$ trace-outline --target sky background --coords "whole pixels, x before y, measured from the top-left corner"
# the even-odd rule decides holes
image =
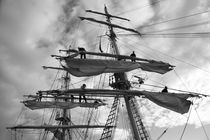
[[[19,115],[23,108],[21,102],[23,94],[32,94],[41,89],[49,89],[55,76],[54,71],[44,71],[40,66],[47,65],[54,65],[58,63],[49,56],[52,54],[57,54],[58,49],[70,45],[74,39],[77,46],[86,46],[86,49],[93,51],[98,49],[96,45],[98,41],[97,35],[105,34],[105,27],[92,23],[80,22],[77,16],[95,17],[91,14],[84,13],[84,9],[90,9],[98,11],[102,11],[105,3],[109,9],[110,13],[130,19],[132,22],[122,23],[120,20],[112,21],[118,24],[135,28],[142,33],[146,33],[193,24],[206,22],[210,20],[210,14],[208,12],[184,19],[148,27],[146,25],[205,11],[210,10],[210,1],[206,0],[173,0],[175,1],[163,0],[158,1],[152,0],[87,0],[23,0],[1,0],[0,3],[0,99],[0,135],[2,140],[10,140],[10,134],[4,127],[14,125]],[[209,38],[166,38],[163,36],[159,38],[140,38],[133,36],[130,40],[127,35],[118,39],[120,49],[122,54],[130,54],[134,49],[138,57],[165,61],[176,66],[175,70],[163,75],[142,72],[142,76],[146,77],[146,83],[164,85],[173,88],[197,92],[210,95],[209,91],[210,75],[210,42]],[[142,106],[140,110],[147,126],[153,139],[156,139],[165,129],[169,127],[167,133],[163,136],[161,140],[179,140],[187,118],[188,114],[181,115],[162,108],[150,102],[143,99],[138,99]],[[183,137],[183,140],[205,140],[207,139],[201,126],[200,122],[194,109],[192,109],[192,113],[189,120],[189,124]],[[209,98],[196,100],[195,106],[209,136],[210,138],[210,102]],[[210,28],[210,24],[204,24],[201,26],[196,26],[179,30],[174,30],[166,31],[163,33],[196,32],[209,32]],[[25,120],[35,122],[33,117],[36,113],[29,113],[29,115],[25,116]],[[117,33],[128,33],[118,30]],[[150,4],[157,2],[154,6]],[[105,45],[101,48],[105,50]]]

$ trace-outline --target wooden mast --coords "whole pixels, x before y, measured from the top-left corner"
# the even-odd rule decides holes
[[[65,77],[63,77],[64,79],[64,87],[65,85],[64,89],[67,90],[68,90],[69,86],[69,75],[67,71],[65,74]],[[63,118],[67,118],[68,117],[70,119],[67,114],[68,114],[68,110],[67,109],[63,109]],[[65,134],[66,130],[64,129],[62,129],[62,140],[65,140]],[[71,124],[65,121],[67,119],[64,119],[62,123],[62,125],[69,125]],[[71,135],[70,136],[69,135],[70,139],[71,140]]]
[[[135,122],[131,114],[132,114],[131,110],[130,107],[131,109],[129,102],[129,98],[126,96],[124,96],[124,98],[126,105],[127,110],[129,118],[132,128],[134,136],[136,140],[140,140],[140,138],[138,134],[137,127],[136,128]],[[110,27],[109,25],[110,32],[110,39],[113,49],[114,47],[115,53],[115,54],[120,55],[120,53],[116,43],[116,34],[115,34],[112,26],[111,26]],[[121,81],[122,81],[126,83],[127,79],[127,75],[125,73],[121,73],[119,77]],[[107,22],[110,23],[110,25],[111,25],[111,20],[109,15],[108,17],[107,15]],[[105,13],[108,14],[108,12],[106,6],[105,7]],[[124,89],[124,87],[121,88]],[[128,89],[130,88],[129,86]]]
[[[87,20],[92,22],[96,22],[102,24],[107,25],[109,29],[109,39],[111,43],[111,47],[113,48],[114,52],[116,55],[120,55],[120,53],[116,43],[116,35],[114,32],[113,28],[117,28],[132,32],[133,32],[141,36],[141,34],[137,31],[133,29],[128,28],[116,25],[111,23],[111,17],[115,17],[109,14],[107,9],[106,6],[104,8],[105,14],[100,13],[95,11],[87,10],[85,11],[89,12],[106,16],[106,20],[107,22],[102,21],[98,21],[98,20],[92,18],[80,17],[81,20]],[[131,96],[124,95],[124,99],[125,101],[128,114],[130,122],[133,132],[134,138],[137,140],[141,140],[141,137],[138,131],[138,124],[137,126],[136,121],[134,118],[132,109],[131,105],[129,101],[130,101]],[[130,85],[127,79],[127,77],[126,73],[115,73],[115,79],[121,79],[119,80],[125,84],[122,86],[120,86],[116,89],[123,90],[128,90],[130,89]],[[127,19],[119,17],[116,17],[116,18],[120,19],[127,20]]]
[[[102,15],[106,16],[106,21],[108,22],[100,21],[90,18],[80,17],[81,20],[86,20],[99,23],[102,24],[107,25],[109,29],[109,39],[111,43],[111,47],[114,49],[114,53],[117,55],[120,55],[120,53],[116,43],[116,34],[114,32],[113,28],[117,28],[133,32],[138,34],[141,35],[139,32],[133,29],[127,28],[113,24],[111,22],[111,17],[114,17],[109,14],[107,9],[106,6],[104,8],[105,14],[101,14]],[[132,115],[132,112],[131,107],[129,103],[129,97],[125,95],[124,98],[126,105],[126,106],[128,113],[129,118],[133,132],[134,137],[136,140],[140,140],[140,137],[138,133],[138,129],[134,119]],[[130,85],[128,84],[127,75],[124,73],[115,73],[115,79],[118,78],[124,83],[124,86],[118,87],[118,89],[123,90],[128,90],[130,89]],[[97,14],[99,14],[101,13],[95,12],[93,12],[89,10],[87,11],[90,12]],[[123,19],[122,17],[121,19]]]

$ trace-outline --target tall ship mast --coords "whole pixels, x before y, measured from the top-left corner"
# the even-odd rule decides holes
[[[140,88],[140,90],[134,90],[133,86],[140,86],[145,83],[145,78],[137,75],[132,76],[136,78],[136,82],[129,80],[127,73],[128,72],[138,69],[149,72],[161,74],[164,74],[173,70],[175,66],[165,62],[141,58],[137,57],[134,52],[130,55],[121,55],[117,43],[117,36],[114,29],[119,29],[125,31],[130,32],[140,37],[143,35],[140,32],[134,29],[112,23],[112,19],[117,19],[121,21],[130,21],[128,19],[110,14],[106,6],[104,6],[104,12],[100,12],[91,10],[86,10],[87,13],[105,17],[106,21],[103,21],[88,17],[79,17],[83,22],[85,21],[107,26],[108,30],[105,36],[107,36],[110,43],[111,51],[106,53],[101,50],[101,41],[99,45],[101,52],[92,52],[80,47],[78,50],[71,47],[59,51],[66,54],[64,55],[52,55],[53,58],[57,59],[60,63],[60,67],[43,66],[44,69],[52,69],[62,71],[63,75],[60,79],[62,86],[56,89],[44,90],[37,91],[36,95],[25,95],[26,99],[22,103],[28,108],[34,111],[48,109],[52,111],[52,113],[49,118],[49,123],[44,123],[40,125],[24,125],[20,124],[6,128],[14,131],[13,139],[24,139],[22,136],[26,130],[37,130],[41,133],[37,139],[46,140],[91,140],[89,139],[108,140],[117,139],[116,135],[118,127],[120,127],[119,117],[123,117],[120,114],[121,103],[123,103],[127,121],[127,138],[121,138],[121,139],[144,140],[151,140],[151,137],[140,112],[138,98],[144,98],[149,100],[160,106],[181,114],[187,113],[192,105],[192,99],[204,97],[205,95],[192,92],[189,92],[178,90],[180,92],[172,92],[166,87],[161,91],[157,92],[144,90]],[[109,87],[105,88],[89,88],[87,83],[81,83],[81,86],[76,88],[70,88],[70,84],[75,77],[87,77],[109,74],[108,79],[108,83]],[[94,119],[97,120],[105,116],[94,116],[94,111],[98,110],[109,105],[109,112],[104,123],[93,123]],[[76,113],[76,116],[88,120],[84,123],[79,123],[73,120]],[[85,110],[88,110],[88,114],[82,115],[82,113],[77,113]],[[158,138],[159,140],[163,134]]]

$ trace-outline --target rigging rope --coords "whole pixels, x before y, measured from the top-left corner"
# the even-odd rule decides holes
[[[205,32],[201,33],[197,32],[199,33],[171,33],[155,34],[142,34],[143,37],[148,38],[209,38],[210,36],[210,32]]]
[[[204,126],[201,120],[196,108],[194,108],[195,111],[202,126],[202,128],[204,132],[207,139],[208,140],[209,140],[209,138],[206,131]]]
[[[188,32],[190,33],[184,32],[178,32],[176,33],[154,33],[156,34],[150,33],[144,33],[140,34],[143,36],[141,37],[148,38],[209,38],[210,36],[210,32],[190,32],[192,33]],[[128,36],[132,35],[137,36],[137,34],[129,33],[130,34],[125,33],[127,34],[116,34],[119,36]]]
[[[88,121],[87,119],[87,125],[90,125],[91,120],[94,113],[94,109],[90,109]],[[88,137],[88,129],[89,131],[88,127],[85,132],[85,135],[84,140],[86,140]]]
[[[187,119],[187,120],[185,124],[184,128],[181,135],[180,140],[182,140],[184,134],[187,127],[188,122],[191,114],[192,108],[191,106]]]
[[[167,132],[168,128],[166,129],[162,132],[162,133],[157,139],[157,140],[161,140],[159,139]]]
[[[169,28],[164,29],[160,30],[153,31],[141,33],[143,34],[147,34],[161,32],[173,30],[181,29],[188,28],[192,27],[199,26],[203,25],[208,24],[210,23],[210,21],[206,21],[204,22],[198,23],[187,25],[177,27]]]
[[[175,70],[176,69],[173,70],[177,77],[178,77],[185,87],[185,88],[189,90],[188,86],[187,86],[183,80],[178,74]]]
[[[153,80],[149,78],[147,79],[155,83],[156,83],[165,87],[165,84],[163,84],[163,79],[162,81],[161,79],[162,82],[160,82]]]
[[[147,49],[150,49],[146,47],[143,46],[146,45],[147,44],[146,41],[141,37],[143,36],[137,36],[141,38],[139,39],[142,39],[144,45],[140,44],[139,42],[139,46],[140,45]],[[150,54],[146,54],[152,58],[154,58],[154,56],[159,56],[157,55],[153,55],[151,56]],[[129,22],[132,28],[134,28],[134,25],[130,22]],[[156,53],[156,51],[153,52]],[[137,49],[137,48],[136,47],[136,49]],[[138,49],[139,49],[139,48],[138,47]],[[158,57],[158,59],[159,59],[159,58]]]
[[[168,20],[155,23],[143,26],[140,27],[142,28],[152,26],[160,24],[169,22],[178,20],[183,19],[194,16],[201,14],[210,12],[210,10],[208,10],[206,11],[200,12],[188,15],[176,18],[170,19]]]
[[[209,74],[210,74],[210,71],[208,71],[197,66],[183,60],[177,58],[169,55],[158,50],[152,48],[148,46],[145,40],[143,39],[145,38],[140,37],[144,42],[146,46],[146,48],[153,50],[155,53],[155,51],[160,53],[161,54],[174,59],[174,60],[187,64],[200,70]],[[144,45],[143,47],[145,47]]]
[[[147,33],[149,34],[145,33],[142,33],[142,37],[153,38],[151,37],[156,38],[198,38],[203,37],[201,38],[206,38],[210,37],[210,32],[190,32],[192,33],[188,32],[190,33],[184,32],[180,32],[176,33],[159,33],[153,34]],[[119,34],[117,35],[124,36],[135,35],[135,36],[138,34]]]
[[[154,49],[148,46],[146,42],[143,37],[139,36],[143,41],[144,43],[147,47],[145,48],[148,48],[154,51],[155,53],[157,51],[161,53],[161,54],[174,59],[178,61],[192,66],[200,70],[209,74],[210,74],[210,72],[197,66],[192,64],[188,62],[186,62],[180,59],[176,58],[172,56],[166,55],[168,54],[163,53],[160,51]],[[204,11],[203,13],[208,12],[210,11],[209,9],[208,11]],[[195,13],[197,14],[193,14],[196,15],[200,13]]]
[[[23,105],[20,113],[19,113],[18,117],[15,122],[15,124],[16,124],[22,114],[25,110],[23,108],[24,108]]]
[[[193,38],[204,37],[208,37],[210,36],[206,36],[207,35],[209,35],[208,31],[207,33],[203,32],[203,34],[201,33],[179,33],[175,34],[177,33],[161,34],[151,34],[149,33],[160,32],[165,31],[178,29],[187,28],[195,26],[199,26],[204,24],[208,24],[209,22],[210,21],[205,21],[207,22],[193,24],[189,25],[187,25],[179,27],[172,28],[156,31],[155,31],[144,33],[141,34],[145,37],[149,37],[153,36],[154,37],[171,38]],[[166,23],[166,22],[178,20],[194,16],[205,13],[210,12],[210,10],[206,10],[208,11],[205,11],[189,15],[177,18],[172,19],[165,21],[160,22],[148,25],[142,26],[141,28],[147,27],[160,24],[162,23]],[[176,36],[172,36],[175,35],[189,35],[187,36],[180,36],[182,37]],[[125,35],[137,35],[135,34],[122,34]],[[195,36],[188,36],[190,35],[197,35]],[[205,35],[205,36],[198,36],[199,35]],[[165,35],[170,35],[168,36]],[[162,35],[164,36],[161,36]]]
[[[54,85],[56,80],[57,80],[58,75],[60,71],[61,70],[58,70],[53,81],[51,85],[50,90],[52,89]],[[41,124],[43,124],[44,120],[45,113],[45,109],[44,108],[43,112]],[[42,131],[41,131],[39,136],[39,140],[41,139]],[[52,117],[52,116],[54,112],[52,112],[50,119],[51,121]],[[46,134],[44,130],[44,136]],[[49,122],[50,124],[50,121]]]
[[[131,52],[132,51],[135,49],[135,53],[136,52],[143,54],[141,55],[146,55],[150,57],[155,59],[154,56],[155,55],[152,55],[148,53],[147,54],[144,50],[143,51],[141,47],[141,50],[139,47],[135,47],[135,46],[128,42],[125,41],[127,40],[120,40],[117,42],[121,42],[125,44],[125,45],[121,45],[122,48],[123,46],[123,48],[128,50],[128,48]],[[132,47],[133,48],[135,48],[133,49],[129,48],[131,47],[125,46],[126,45],[128,45]],[[133,40],[129,39],[129,41],[133,41],[134,44],[135,42]]]

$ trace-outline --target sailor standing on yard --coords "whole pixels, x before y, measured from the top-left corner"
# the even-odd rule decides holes
[[[166,85],[163,90],[160,92],[164,92],[167,93],[168,91],[168,89]]]
[[[42,97],[42,93],[40,92],[38,92],[36,93],[38,97],[38,101],[42,102],[41,101]]]
[[[83,58],[86,59],[86,53],[84,52],[86,52],[85,48],[82,48],[78,47],[79,52],[80,54],[80,58],[83,59]]]
[[[80,103],[81,101],[82,96],[81,98],[82,95],[84,100],[87,104],[87,102],[86,98],[84,94],[84,93],[80,93],[79,100]],[[86,84],[83,84],[81,87],[82,90],[85,90],[86,86]]]
[[[133,51],[131,55],[130,56],[132,57],[131,60],[133,62],[137,61],[135,60],[136,56],[135,52]]]

